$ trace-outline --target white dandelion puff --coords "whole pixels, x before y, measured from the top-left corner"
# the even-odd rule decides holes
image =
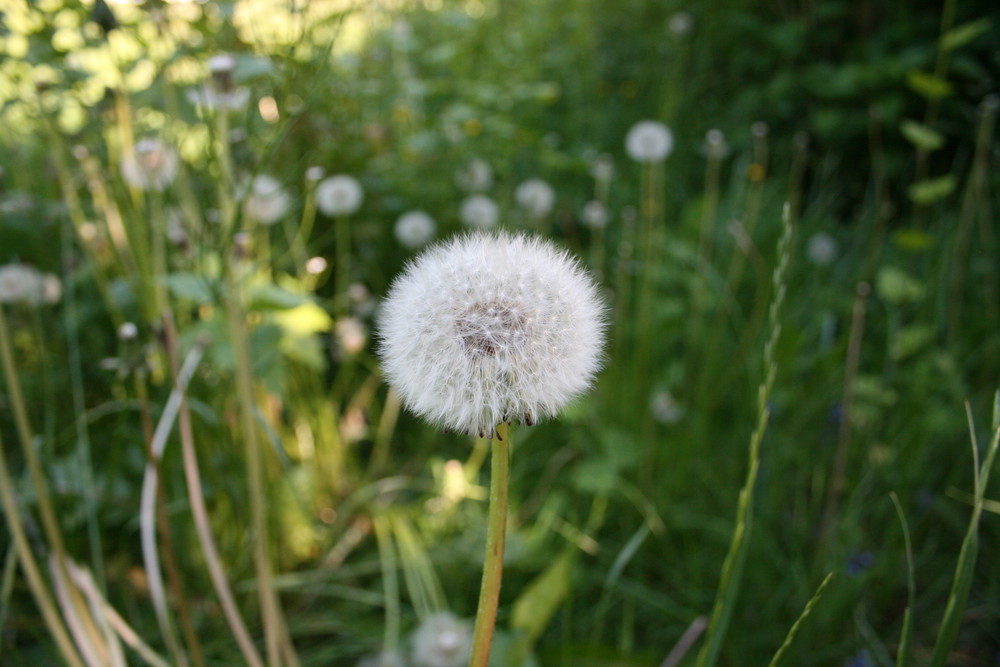
[[[143,190],[162,191],[174,181],[179,167],[179,157],[176,151],[158,138],[147,138],[136,143],[132,151],[124,156],[121,163],[121,169],[122,177],[128,185]]]
[[[210,81],[198,89],[188,91],[188,99],[193,104],[216,110],[238,110],[244,108],[249,101],[250,91],[244,87],[236,87],[234,80],[234,74],[236,66],[236,59],[231,54],[219,54],[210,58],[207,62],[210,74]]]
[[[471,195],[463,200],[460,207],[460,218],[466,226],[476,229],[487,229],[495,226],[499,218],[499,208],[495,201],[486,195]]]
[[[518,204],[529,212],[532,216],[540,218],[548,215],[551,211],[555,202],[555,193],[552,187],[542,179],[529,179],[518,186],[515,192],[515,198]]]
[[[497,423],[520,420],[528,424],[557,414],[570,400],[588,388],[600,366],[605,326],[604,308],[593,280],[568,253],[541,239],[497,233],[473,233],[427,249],[396,278],[383,304],[379,319],[379,351],[385,376],[411,411],[440,426],[462,432],[491,435]]]
[[[13,263],[0,267],[0,303],[23,303],[35,306],[56,303],[62,298],[62,285],[60,280],[55,274],[43,273],[30,266],[18,263]]]
[[[661,162],[667,158],[672,151],[674,142],[672,133],[664,124],[657,121],[646,120],[636,123],[629,131],[626,137],[626,150],[630,157],[640,163],[654,163]]]
[[[254,177],[250,183],[249,190],[244,201],[244,212],[247,217],[261,224],[269,226],[274,224],[283,218],[287,213],[290,207],[290,197],[284,188],[278,180],[268,175],[261,174]]]
[[[418,667],[461,667],[467,663],[471,651],[472,639],[472,628],[468,622],[459,619],[450,612],[440,612],[428,616],[417,629],[412,638],[412,662]]]
[[[364,194],[360,183],[352,177],[347,175],[334,175],[323,180],[317,185],[315,193],[316,204],[320,211],[329,216],[350,215],[359,209],[363,201]]]
[[[423,211],[415,210],[406,212],[398,218],[395,224],[394,231],[397,240],[406,248],[413,249],[421,247],[433,238],[435,231],[435,223],[432,217]]]

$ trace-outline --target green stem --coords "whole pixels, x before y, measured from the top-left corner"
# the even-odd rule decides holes
[[[335,223],[337,263],[336,270],[337,281],[335,287],[335,291],[338,315],[343,315],[347,313],[349,304],[348,289],[350,281],[350,230],[348,216],[341,214],[336,217]]]
[[[40,570],[29,545],[20,518],[17,513],[17,502],[14,495],[12,482],[6,466],[6,459],[0,442],[0,500],[2,500],[3,509],[18,556],[33,596],[41,611],[43,619],[63,658],[70,667],[85,667],[64,626],[51,594],[42,577]]]
[[[505,423],[497,426],[497,435],[492,448],[491,483],[488,517],[487,539],[482,580],[475,625],[470,667],[487,667],[495,627],[502,573],[506,523],[507,518],[510,453],[509,427]]]
[[[251,517],[254,539],[254,558],[267,653],[267,661],[270,666],[279,664],[281,636],[278,603],[272,583],[272,574],[268,546],[267,511],[262,452],[255,417],[255,403],[253,393],[252,365],[242,304],[242,294],[233,275],[235,268],[231,265],[226,272],[227,293],[229,297],[226,304],[235,362],[236,380],[246,458],[246,470]]]

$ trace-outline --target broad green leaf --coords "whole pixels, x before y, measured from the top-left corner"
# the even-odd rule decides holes
[[[913,202],[920,205],[924,205],[929,204],[944,198],[951,194],[955,190],[956,182],[954,176],[949,174],[941,177],[923,180],[913,184],[908,189],[908,195]]]
[[[898,361],[907,358],[920,351],[925,345],[933,340],[935,333],[933,327],[922,325],[916,325],[903,328],[898,332],[891,342],[890,349],[890,354],[893,360]]]
[[[306,336],[311,334],[329,331],[333,325],[333,320],[327,312],[314,303],[306,303],[296,307],[281,311],[275,314],[274,319],[280,325],[289,333],[298,336]]]
[[[174,296],[178,298],[201,303],[213,301],[212,281],[200,275],[181,273],[176,273],[163,276],[160,280]]]
[[[925,288],[923,284],[902,270],[891,266],[881,268],[876,277],[876,290],[879,297],[889,302],[898,304],[908,302],[913,302],[922,299],[925,293]]]
[[[904,119],[901,124],[900,129],[904,137],[916,147],[929,151],[933,151],[940,148],[944,145],[945,141],[944,137],[937,131],[921,123],[908,119]]]
[[[511,623],[511,627],[524,631],[531,643],[537,640],[549,623],[552,616],[569,592],[570,580],[574,551],[566,550],[540,575],[535,579],[513,604]]]
[[[918,229],[900,229],[893,233],[892,238],[893,243],[902,250],[913,252],[917,252],[925,250],[934,245],[934,239],[930,235],[923,231]]]
[[[955,49],[971,42],[981,35],[989,31],[992,26],[992,21],[987,18],[982,18],[977,20],[968,22],[954,27],[942,35],[939,43],[941,48],[947,50]]]
[[[944,79],[919,70],[911,70],[907,75],[907,83],[910,88],[927,99],[940,99],[951,95],[953,91],[953,87],[951,83]]]

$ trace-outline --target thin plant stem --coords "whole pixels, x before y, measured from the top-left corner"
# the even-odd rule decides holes
[[[910,643],[913,625],[913,619],[912,615],[915,604],[915,587],[914,570],[911,539],[905,515],[901,504],[896,494],[892,492],[890,496],[899,519],[904,539],[905,551],[907,566],[907,605],[903,619],[903,624],[897,654],[896,667],[905,667],[909,666]]]
[[[382,572],[384,591],[386,620],[383,644],[383,650],[396,650],[399,643],[400,629],[400,606],[398,572],[398,566],[396,560],[396,549],[392,539],[392,532],[383,517],[374,517],[373,525],[379,549],[380,564]]]
[[[807,603],[803,611],[790,629],[784,641],[777,651],[769,664],[769,667],[777,667],[794,640],[803,624],[818,603],[822,595],[832,579],[834,573],[830,572],[826,576],[817,589],[812,597]]]
[[[487,667],[495,626],[502,575],[506,525],[508,505],[508,494],[510,459],[510,446],[509,427],[505,422],[497,426],[497,432],[492,447],[491,470],[491,483],[488,516],[487,538],[483,574],[475,623],[470,667]]]
[[[736,521],[729,549],[722,567],[719,586],[706,633],[705,642],[697,658],[697,667],[712,667],[717,659],[737,600],[753,520],[754,490],[760,465],[760,448],[770,415],[768,403],[777,371],[777,363],[774,357],[781,331],[780,316],[786,292],[784,276],[789,260],[792,231],[791,207],[786,203],[783,214],[783,232],[777,247],[778,260],[772,276],[773,295],[769,312],[770,336],[764,347],[764,378],[758,387],[757,406],[757,424],[751,435],[748,454],[748,468],[746,478],[738,497]]]
[[[62,657],[70,667],[85,667],[68,633],[28,542],[18,511],[18,506],[13,489],[13,483],[7,468],[2,439],[0,437],[0,500],[2,500],[3,510],[19,561],[27,579],[29,588],[42,614],[42,618]]]
[[[0,359],[8,390],[10,403],[23,454],[28,467],[30,479],[34,488],[45,534],[55,554],[56,563],[64,580],[68,580],[68,575],[65,571],[66,551],[63,538],[53,506],[47,481],[36,449],[16,368],[4,309],[0,305]],[[84,610],[84,602],[76,589],[70,586],[69,599],[77,610]],[[82,613],[85,630],[91,637],[99,637],[100,633],[88,615]]]
[[[236,381],[246,461],[246,471],[253,538],[255,571],[257,577],[268,664],[279,665],[281,637],[279,626],[278,603],[272,583],[272,573],[268,547],[267,510],[262,449],[255,418],[255,406],[251,359],[242,304],[242,294],[233,274],[238,268],[231,263],[226,273],[227,312],[235,362]]]
[[[347,314],[348,306],[348,297],[347,292],[350,281],[350,229],[348,216],[339,213],[334,220],[336,239],[336,281],[335,288],[336,310],[339,315]]]

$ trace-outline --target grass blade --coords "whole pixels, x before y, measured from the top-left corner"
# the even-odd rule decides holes
[[[769,664],[769,667],[776,667],[792,643],[805,619],[809,616],[814,608],[818,603],[828,585],[832,579],[834,573],[830,572],[826,576],[817,589],[813,596],[807,603],[801,614],[789,630],[784,641],[777,651]]]
[[[906,667],[909,663],[910,641],[913,623],[912,614],[915,604],[915,588],[914,569],[912,555],[912,545],[907,522],[900,501],[893,491],[890,496],[899,517],[904,538],[908,577],[908,598],[907,607],[904,613],[903,626],[897,653],[896,667]]]

